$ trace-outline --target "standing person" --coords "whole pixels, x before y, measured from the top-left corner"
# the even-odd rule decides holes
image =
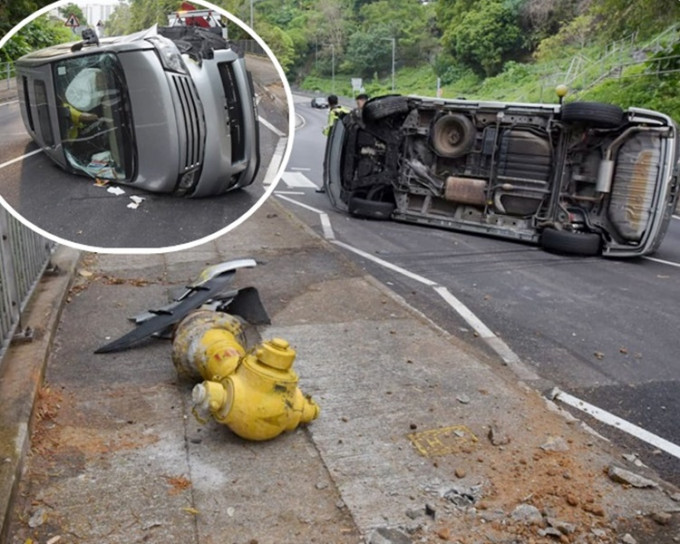
[[[368,99],[369,98],[367,94],[363,93],[362,93],[358,95],[357,95],[355,101],[356,99],[356,109],[360,111],[361,110]]]
[[[338,101],[338,97],[335,95],[329,95],[328,98],[329,109],[327,125],[323,129],[323,135],[328,136],[332,127],[336,121],[345,115],[350,112],[349,108],[339,105]]]
[[[345,115],[350,113],[350,109],[344,106],[339,105],[337,96],[333,94],[328,96],[327,100],[329,105],[329,110],[327,124],[322,130],[324,136],[329,136],[331,129],[335,123],[337,121]],[[325,186],[315,190],[318,194],[327,192]]]

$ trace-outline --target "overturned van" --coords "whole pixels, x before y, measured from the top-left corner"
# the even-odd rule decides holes
[[[539,244],[546,249],[562,253],[630,257],[654,253],[663,239],[678,198],[678,129],[668,115],[632,107],[625,111],[614,105],[589,102],[573,102],[565,104],[532,104],[450,100],[392,95],[369,100],[360,115],[354,112],[335,124],[327,143],[323,178],[330,201],[336,208],[360,217],[387,218]]]
[[[158,192],[181,194],[193,197],[217,195],[233,189],[247,186],[254,181],[259,165],[259,135],[253,85],[242,54],[220,36],[199,27],[154,27],[128,36],[98,39],[92,31],[85,31],[81,42],[54,46],[28,54],[16,62],[18,90],[24,124],[31,136],[52,160],[69,172]]]

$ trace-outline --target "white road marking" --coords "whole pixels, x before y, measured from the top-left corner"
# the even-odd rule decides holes
[[[302,167],[291,167],[291,170],[300,171],[310,171],[311,169],[312,168]]]
[[[266,172],[263,181],[263,185],[266,186],[270,185],[276,181],[275,177],[285,152],[288,139],[286,138],[280,138],[277,144]]]
[[[671,266],[680,268],[680,263],[669,261],[651,257],[643,257],[646,259],[655,262]]]
[[[676,215],[673,215],[672,217],[677,220],[680,220],[680,216]]]
[[[432,287],[438,286],[436,283],[424,277],[407,270],[359,249],[342,242],[335,240],[334,243],[358,255],[379,265],[425,285]]]
[[[335,241],[334,231],[333,230],[328,215],[324,213],[320,215],[320,219],[325,238],[331,241]]]
[[[8,105],[17,103],[20,101],[18,100],[14,100],[12,101],[2,102],[1,101],[0,106],[4,105]]]
[[[556,388],[553,392],[552,397],[555,400],[559,400],[588,414],[602,422],[619,429],[643,441],[680,459],[680,446],[676,445],[617,416],[573,396]]]
[[[486,339],[491,338],[496,336],[481,320],[458,299],[448,291],[447,287],[439,286],[435,286],[434,291],[438,293],[478,334],[481,338]]]
[[[1,169],[14,163],[22,160],[38,153],[42,152],[42,149],[38,149],[13,159],[12,159],[1,164],[0,165],[0,169]]]
[[[320,215],[326,215],[325,212],[319,209],[300,202],[294,199],[289,198],[277,192],[277,196],[282,199]]]
[[[287,171],[283,173],[282,178],[283,182],[290,188],[310,188],[319,189],[319,186],[314,183],[301,172],[291,172]]]
[[[287,134],[281,131],[265,119],[259,116],[258,115],[258,119],[260,123],[261,123],[267,128],[278,136],[281,137],[285,137],[286,135]]]
[[[278,191],[278,190],[274,192],[274,194],[279,195],[303,195],[308,194],[302,191]]]
[[[319,214],[324,231],[324,236],[336,245],[341,247],[381,266],[433,288],[479,335],[502,359],[515,373],[520,380],[534,380],[540,378],[528,366],[523,363],[514,351],[500,338],[493,333],[479,318],[446,288],[429,279],[409,271],[366,252],[335,239],[333,234],[328,215],[322,211],[281,195],[280,198]],[[555,388],[552,398],[561,401],[585,412],[605,423],[615,427],[680,459],[680,447],[619,417]],[[649,258],[648,259],[679,267],[680,264]]]

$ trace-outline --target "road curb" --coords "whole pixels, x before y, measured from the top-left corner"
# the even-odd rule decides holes
[[[23,317],[22,324],[34,330],[35,339],[31,342],[9,347],[0,371],[0,542],[6,542],[11,509],[23,468],[25,457],[29,450],[34,407],[43,379],[53,340],[81,252],[59,245],[51,260],[59,269],[61,273],[41,278]]]

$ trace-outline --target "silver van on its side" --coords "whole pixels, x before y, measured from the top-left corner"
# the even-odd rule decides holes
[[[18,90],[24,124],[31,136],[51,159],[67,171],[156,192],[182,194],[193,197],[216,195],[252,184],[259,168],[259,136],[253,84],[242,54],[220,36],[199,27],[155,27],[127,36],[98,39],[93,31],[85,31],[81,42],[54,46],[25,55],[16,62]]]
[[[374,98],[365,104],[360,114],[356,110],[335,124],[327,142],[324,166],[324,181],[330,202],[337,208],[357,216],[398,220],[540,244],[543,248],[556,252],[613,257],[632,257],[654,253],[664,237],[680,193],[678,177],[679,131],[670,117],[658,112],[637,108],[622,109],[614,105],[589,102],[572,102],[564,104],[530,104],[456,100],[394,95]]]

